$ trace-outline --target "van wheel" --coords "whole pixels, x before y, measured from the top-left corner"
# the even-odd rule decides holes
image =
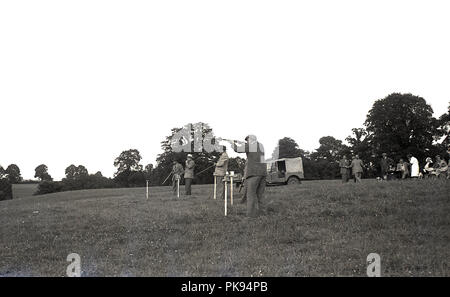
[[[290,177],[287,182],[288,185],[297,185],[301,183],[299,179],[296,177]]]

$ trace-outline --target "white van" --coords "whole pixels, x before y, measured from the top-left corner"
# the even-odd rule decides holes
[[[303,167],[302,158],[298,157],[299,158],[286,158],[268,161],[267,162],[267,184],[300,184],[302,179],[304,179],[304,174]]]

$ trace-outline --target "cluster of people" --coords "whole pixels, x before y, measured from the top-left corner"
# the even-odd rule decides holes
[[[356,154],[351,161],[344,155],[343,156],[339,163],[341,176],[342,176],[342,181],[343,183],[347,183],[353,174],[354,182],[360,183],[361,181],[363,170],[365,166],[362,160],[360,159],[358,154]]]
[[[187,157],[184,168],[177,160],[174,159],[171,173],[172,179],[172,186],[174,195],[178,195],[179,185],[182,177],[184,177],[185,185],[185,195],[190,196],[191,194],[191,188],[194,177],[195,162],[194,162],[192,154],[188,154]]]
[[[421,173],[421,177],[426,177],[431,178],[429,177],[445,178],[450,179],[450,167],[445,160],[440,157],[440,155],[435,155],[435,160],[434,164],[433,161],[431,157],[426,158],[426,163],[423,170],[423,173]]]
[[[426,163],[422,171],[420,170],[419,161],[412,154],[408,154],[406,159],[400,158],[397,163],[384,152],[379,163],[380,171],[380,175],[377,179],[384,180],[414,178],[450,178],[450,169],[446,161],[438,155],[435,157],[435,161],[430,157],[426,158]],[[343,183],[347,183],[353,174],[354,182],[360,182],[362,173],[365,167],[362,161],[360,160],[358,155],[355,155],[352,161],[348,160],[346,156],[343,156],[339,163],[342,180]]]
[[[380,163],[381,173],[381,178],[384,180],[399,178],[404,179],[408,177],[414,178],[418,178],[420,175],[419,163],[418,159],[410,154],[407,155],[407,161],[401,157],[396,165],[394,160],[386,155],[388,153],[383,153]]]
[[[382,179],[386,180],[391,179],[419,178],[450,178],[449,169],[447,162],[438,155],[435,156],[435,161],[433,164],[433,160],[431,157],[427,157],[425,161],[425,165],[422,171],[420,170],[419,161],[414,157],[410,153],[407,157],[408,162],[401,157],[395,166],[393,159],[389,158],[385,152],[380,163]]]

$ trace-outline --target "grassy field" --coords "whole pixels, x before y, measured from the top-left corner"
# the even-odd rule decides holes
[[[450,276],[450,223],[449,182],[445,180],[431,180],[378,182],[365,179],[362,184],[341,184],[337,181],[305,182],[298,186],[268,187],[266,193],[267,215],[254,219],[245,218],[245,206],[237,203],[229,209],[229,217],[223,217],[223,201],[207,199],[211,191],[211,186],[194,186],[192,197],[172,200],[169,187],[150,188],[151,196],[147,202],[144,188],[92,190],[59,193],[0,202],[0,276],[65,276],[67,264],[66,258],[69,253],[78,253],[81,257],[82,276],[366,276],[366,258],[369,253],[378,253],[381,257],[382,276]]]
[[[12,185],[13,195],[13,199],[22,198],[32,196],[37,191],[38,185],[39,184],[14,184]]]

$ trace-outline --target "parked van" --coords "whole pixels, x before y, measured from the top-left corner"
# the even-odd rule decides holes
[[[286,158],[269,161],[267,164],[267,184],[300,184],[302,179],[304,179],[304,174],[303,167],[302,158]]]

